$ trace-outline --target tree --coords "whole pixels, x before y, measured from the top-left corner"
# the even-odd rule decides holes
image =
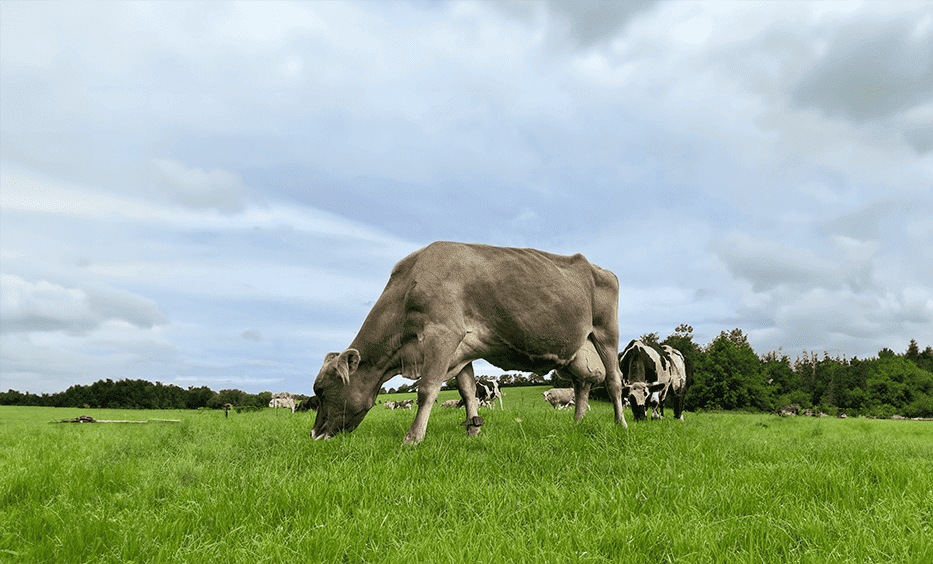
[[[797,404],[805,408],[811,407],[810,396],[802,390],[800,377],[793,369],[789,357],[779,349],[779,351],[773,351],[766,354],[761,360],[762,379],[767,387],[768,393],[774,400],[774,407],[778,409],[786,405]]]
[[[724,331],[707,347],[696,368],[695,394],[709,406],[724,409],[752,408],[762,410],[773,410],[773,399],[766,389],[762,376],[760,360],[749,345],[745,336],[738,328],[728,333]]]
[[[911,339],[907,351],[905,351],[904,358],[916,364],[918,363],[920,355],[919,348],[915,339]]]
[[[658,346],[660,340],[659,333],[653,332],[642,335],[639,339],[641,341],[645,344],[651,346]]]
[[[207,407],[215,409],[222,408],[224,404],[229,403],[234,406],[245,405],[247,394],[241,390],[235,389],[225,389],[214,395],[209,401]]]
[[[186,401],[186,407],[189,409],[196,409],[204,407],[207,407],[208,402],[213,396],[215,393],[206,386],[203,386],[196,388],[189,386]]]
[[[927,346],[923,352],[919,353],[918,357],[917,366],[920,368],[929,372],[933,372],[933,347]]]
[[[700,352],[700,348],[693,340],[693,328],[686,324],[681,324],[675,329],[674,333],[670,335],[659,344],[668,345],[682,353],[686,359],[695,360],[696,355]]]

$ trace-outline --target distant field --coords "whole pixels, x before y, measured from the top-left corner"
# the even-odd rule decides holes
[[[506,388],[505,411],[483,409],[483,436],[468,439],[460,426],[464,411],[435,407],[424,444],[412,448],[400,444],[415,412],[375,407],[353,434],[315,443],[308,437],[315,414],[268,409],[252,413],[109,410],[0,407],[0,562],[627,562],[933,562],[933,422],[797,417],[720,413],[686,414],[686,421],[631,422],[628,431],[612,424],[611,405],[599,404],[577,425],[569,411],[555,412],[538,394],[541,388]],[[100,419],[182,419],[179,423],[117,424],[48,424],[84,414]],[[415,394],[398,394],[380,399],[403,399]],[[443,392],[440,401],[456,397],[456,392]]]

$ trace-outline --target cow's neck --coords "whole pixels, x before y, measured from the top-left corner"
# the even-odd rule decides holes
[[[401,374],[411,379],[417,379],[417,368],[421,359],[417,353],[420,349],[415,336],[405,336],[404,329],[403,300],[386,299],[385,291],[365,320],[360,330],[349,347],[357,350],[361,357],[360,366],[355,375],[363,386],[377,390],[385,382],[396,375]]]

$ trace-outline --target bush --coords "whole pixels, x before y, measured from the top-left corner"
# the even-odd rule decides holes
[[[871,409],[872,414],[881,418],[888,419],[895,415],[899,415],[898,410],[893,406],[889,404],[885,404]]]
[[[805,409],[812,408],[809,395],[806,391],[800,389],[780,395],[777,401],[777,408],[780,409],[780,408],[794,404],[798,404],[801,409]]]
[[[918,417],[928,418],[933,417],[933,397],[923,394],[918,394],[915,398],[904,410],[904,415],[911,418]]]

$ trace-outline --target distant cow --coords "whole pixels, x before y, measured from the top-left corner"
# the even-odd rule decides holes
[[[477,382],[476,391],[477,400],[488,407],[494,407],[495,399],[499,400],[500,409],[504,409],[502,403],[502,393],[499,388],[496,380],[491,380],[487,381]]]
[[[275,397],[275,394],[272,399],[269,403],[269,407],[274,408],[285,408],[290,409],[293,413],[296,409],[296,403],[294,397]]]
[[[322,399],[310,437],[322,440],[355,429],[375,403],[381,385],[398,374],[418,381],[418,412],[403,441],[412,445],[423,441],[430,413],[443,383],[455,377],[465,402],[467,435],[478,435],[484,421],[478,415],[472,362],[481,358],[504,370],[546,373],[555,368],[574,383],[576,420],[584,417],[591,387],[605,382],[614,407],[615,421],[625,426],[622,403],[622,386],[618,369],[618,279],[612,272],[591,264],[583,255],[563,256],[538,250],[437,241],[397,262],[383,291],[347,350],[327,354],[314,384],[314,394]]]
[[[386,409],[411,409],[415,400],[409,399],[408,400],[390,401],[385,401],[384,405]]]
[[[544,399],[550,403],[555,410],[560,409],[561,410],[574,404],[574,388],[552,388],[541,393],[544,397]]]
[[[451,399],[451,400],[444,401],[441,405],[442,407],[455,408],[460,407],[460,404],[462,400]]]
[[[624,383],[628,390],[627,400],[637,421],[647,419],[646,409],[650,409],[652,418],[663,418],[664,402],[669,392],[673,390],[676,398],[675,407],[675,417],[683,420],[683,404],[687,382],[687,374],[684,358],[680,352],[669,346],[650,346],[637,339],[631,341],[619,356],[619,365]]]
[[[493,407],[496,399],[499,399],[500,409],[504,409],[502,405],[501,392],[496,381],[476,381],[475,394],[479,407]],[[462,407],[466,404],[462,398],[457,402],[457,407]]]

